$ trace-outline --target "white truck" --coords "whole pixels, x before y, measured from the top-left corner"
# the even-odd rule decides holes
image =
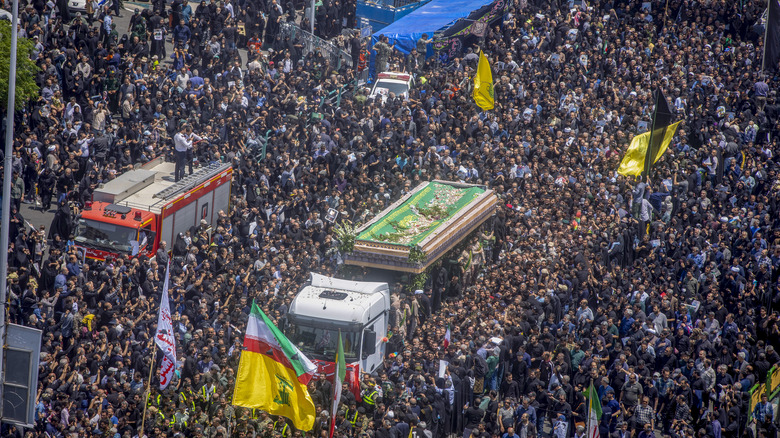
[[[292,301],[288,314],[288,336],[306,356],[318,364],[319,372],[332,376],[339,335],[341,333],[348,375],[346,381],[356,383],[361,372],[371,373],[379,368],[383,363],[385,348],[383,337],[387,334],[391,304],[389,287],[387,283],[371,282],[361,282],[332,278],[312,273],[310,279]]]

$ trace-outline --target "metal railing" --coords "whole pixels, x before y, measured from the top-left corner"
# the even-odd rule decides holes
[[[359,81],[357,77],[342,85],[337,89],[330,91],[326,96],[322,96],[318,108],[318,112],[322,112],[325,105],[327,102],[330,105],[335,105],[336,109],[340,107],[342,97],[344,92],[351,90],[354,95],[359,87]]]
[[[323,55],[329,59],[331,66],[338,70],[343,66],[350,67],[354,66],[351,54],[332,43],[316,36],[294,24],[287,22],[282,22],[280,28],[280,32],[283,38],[288,37],[292,43],[300,43],[303,47],[303,57],[314,51],[319,50]]]

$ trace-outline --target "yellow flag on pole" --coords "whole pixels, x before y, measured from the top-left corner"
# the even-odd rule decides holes
[[[247,327],[244,344],[245,349],[241,354],[233,396],[233,405],[264,410],[271,414],[289,418],[297,429],[308,432],[314,427],[315,407],[301,376],[296,371],[297,366],[303,373],[307,372],[306,360],[301,353],[297,353],[292,359],[285,354],[286,346],[289,342],[264,314],[257,304],[253,303]]]
[[[478,64],[477,71],[474,77],[474,83],[473,96],[476,104],[484,111],[490,110],[494,108],[494,94],[492,74],[489,63],[484,53],[481,50]]]
[[[634,136],[623,158],[617,172],[621,175],[626,176],[637,176],[641,175],[645,167],[645,159],[648,145],[650,138],[650,131]],[[672,140],[681,121],[676,122],[676,123],[669,125],[664,134],[662,142],[653,164],[658,161],[667,149]]]

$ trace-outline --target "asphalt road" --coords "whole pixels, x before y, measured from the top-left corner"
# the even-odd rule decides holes
[[[44,224],[47,230],[49,229],[54,215],[56,206],[53,199],[51,210],[47,211],[41,211],[41,209],[32,204],[21,204],[21,213],[24,219],[37,228]]]

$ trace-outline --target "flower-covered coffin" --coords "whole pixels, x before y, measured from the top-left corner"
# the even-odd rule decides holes
[[[369,221],[358,228],[353,251],[345,260],[347,264],[406,272],[420,273],[494,214],[498,200],[494,192],[484,186],[436,180],[420,185]]]

